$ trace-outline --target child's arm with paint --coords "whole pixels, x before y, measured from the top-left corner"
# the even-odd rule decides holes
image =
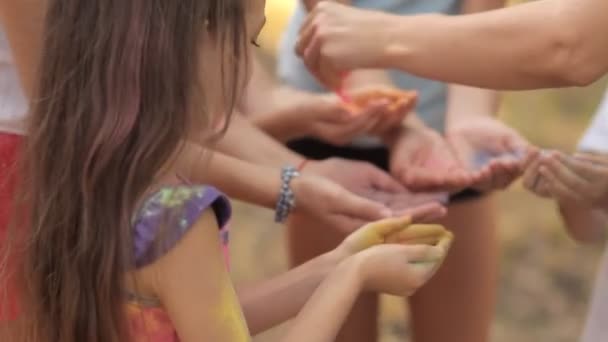
[[[211,215],[205,215],[185,237],[165,256],[151,266],[147,272],[154,281],[149,287],[153,288],[167,311],[182,341],[249,341],[249,331],[255,334],[289,319],[305,308],[293,325],[287,341],[331,341],[360,290],[387,292],[407,297],[428,280],[447,252],[452,238],[450,233],[437,226],[428,226],[409,234],[410,222],[408,218],[392,219],[370,224],[350,236],[336,250],[248,290],[242,290],[237,297],[222,259],[217,230],[217,225]],[[410,246],[397,244],[416,243],[418,237],[420,244],[432,244],[437,246]],[[393,245],[378,246],[391,239],[395,241]],[[315,295],[310,303],[305,304],[314,291]],[[321,282],[323,287],[316,290]]]
[[[356,254],[373,246],[382,244],[389,239],[393,239],[395,243],[407,243],[434,244],[441,240],[443,244],[448,244],[451,240],[451,234],[438,225],[419,225],[409,226],[410,218],[397,218],[371,223],[354,232],[335,249],[311,260],[296,268],[280,275],[251,286],[240,286],[238,293],[250,329],[253,334],[263,331],[294,317],[299,312],[322,281],[338,267],[343,261]],[[410,239],[399,239],[398,234],[390,234],[396,229],[400,230],[403,235],[408,234]]]
[[[410,228],[398,228],[398,220],[385,221],[384,226],[376,229],[359,246],[364,250],[344,260],[317,289],[293,322],[292,328],[283,340],[291,342],[307,341],[334,341],[340,328],[350,311],[354,302],[361,292],[369,291],[407,297],[411,295],[431,277],[445,256],[452,239],[452,234],[446,232],[437,242],[422,242],[418,245],[406,245],[413,242],[412,235],[407,236]],[[436,247],[423,246],[427,243]]]

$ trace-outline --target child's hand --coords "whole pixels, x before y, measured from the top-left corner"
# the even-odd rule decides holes
[[[443,227],[439,225],[427,225],[413,224],[410,216],[399,218],[392,218],[370,223],[349,235],[335,250],[338,254],[344,257],[350,256],[374,246],[383,244],[424,245],[441,246],[447,250],[453,238],[452,233],[448,231]]]
[[[409,217],[402,218],[388,219],[368,224],[350,235],[335,251],[341,257],[354,263],[358,270],[360,277],[361,286],[366,290],[379,292],[402,296],[408,296],[412,294],[430,278],[438,268],[446,255],[454,236],[440,225],[412,225]]]
[[[400,296],[410,296],[430,279],[439,267],[444,259],[447,251],[443,246],[413,245],[386,244],[372,247],[352,257],[357,261],[359,268],[360,281],[363,289],[366,290]]]

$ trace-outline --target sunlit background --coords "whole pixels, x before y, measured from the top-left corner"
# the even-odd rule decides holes
[[[501,207],[500,231],[502,242],[501,274],[498,303],[492,342],[536,342],[540,341],[565,342],[575,341],[581,331],[594,274],[601,251],[596,247],[579,246],[567,238],[554,206],[551,202],[535,198],[524,191],[519,183],[499,196]],[[606,83],[602,81],[588,88],[509,93],[505,94],[500,116],[506,122],[516,128],[534,144],[571,151],[599,101]],[[238,203],[233,228],[233,271],[236,281],[241,284],[278,273],[286,269],[283,228],[272,224],[272,212]],[[285,25],[294,7],[295,0],[267,0],[268,24],[260,39],[264,56],[271,67],[275,50]],[[408,341],[407,311],[400,300],[387,297],[382,302],[382,342]],[[281,334],[282,327],[256,337],[255,342],[275,341]]]

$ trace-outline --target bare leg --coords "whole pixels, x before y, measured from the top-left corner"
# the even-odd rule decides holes
[[[414,338],[416,342],[484,342],[488,341],[495,308],[496,286],[498,269],[497,262],[498,245],[496,235],[496,211],[493,197],[487,197],[450,205],[448,217],[441,222],[455,233],[455,240],[445,263],[433,279],[411,299]]]
[[[288,237],[290,261],[292,266],[298,265],[316,256],[335,248],[346,236],[322,225],[309,222],[299,222],[291,221],[288,230]],[[359,298],[336,340],[338,342],[373,342],[377,340],[378,332],[378,295],[374,294],[365,294]]]

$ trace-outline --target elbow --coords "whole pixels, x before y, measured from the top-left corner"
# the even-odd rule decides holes
[[[595,54],[596,49],[593,45],[593,39],[588,39],[577,29],[573,28],[568,30],[553,30],[551,37],[548,41],[549,59],[548,67],[549,76],[557,86],[568,87],[584,87],[593,83],[602,77],[605,72],[605,62]]]

